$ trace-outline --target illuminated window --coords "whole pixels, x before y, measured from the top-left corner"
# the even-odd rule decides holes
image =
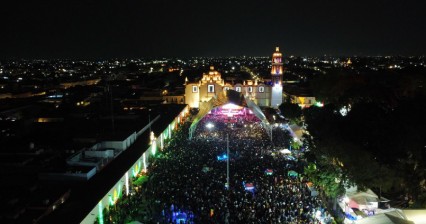
[[[259,87],[259,92],[264,92],[264,87],[262,86]]]
[[[250,86],[249,88],[248,86],[248,92],[252,92],[253,90],[254,89]]]
[[[192,86],[192,92],[194,93],[198,92],[198,87],[196,86]]]
[[[214,85],[208,85],[208,91],[209,93],[213,93],[214,91]]]
[[[237,92],[241,92],[241,87],[235,87],[235,89]]]

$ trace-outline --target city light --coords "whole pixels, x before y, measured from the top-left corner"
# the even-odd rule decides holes
[[[367,217],[382,213],[377,203],[360,208],[357,198],[344,189],[346,182],[356,184],[359,179],[368,187],[379,188],[374,178],[360,172],[359,158],[352,156],[361,153],[367,159],[374,158],[374,166],[379,170],[371,170],[383,178],[383,183],[392,187],[379,189],[381,194],[390,195],[395,201],[394,195],[405,195],[408,190],[402,189],[398,194],[387,191],[401,185],[412,187],[404,203],[417,205],[419,196],[414,188],[425,184],[421,177],[425,168],[424,158],[412,156],[421,154],[425,146],[422,142],[403,149],[408,152],[395,157],[382,152],[383,159],[378,160],[375,146],[382,145],[386,152],[398,150],[399,142],[421,141],[410,137],[412,133],[421,133],[424,116],[420,116],[424,107],[423,80],[419,75],[426,64],[425,56],[350,56],[340,57],[325,55],[317,57],[283,56],[277,47],[274,53],[265,57],[204,57],[181,59],[172,58],[152,59],[127,59],[86,61],[68,60],[5,60],[0,63],[0,97],[4,113],[0,118],[4,125],[0,130],[0,137],[6,141],[9,152],[25,141],[42,142],[42,146],[31,142],[26,158],[33,159],[42,156],[50,159],[51,153],[42,148],[58,148],[64,156],[59,163],[67,166],[57,170],[56,163],[28,164],[36,170],[47,171],[55,174],[33,172],[27,168],[31,180],[64,178],[88,180],[96,175],[89,183],[102,188],[88,187],[78,198],[89,196],[94,197],[86,207],[93,210],[78,209],[91,214],[86,214],[87,223],[122,222],[138,219],[129,214],[136,210],[127,206],[127,202],[134,199],[143,204],[136,195],[154,191],[156,195],[180,195],[185,188],[167,186],[198,182],[200,169],[214,183],[208,192],[224,192],[223,185],[226,170],[226,189],[232,194],[256,193],[256,200],[270,200],[279,179],[288,179],[302,187],[306,184],[310,189],[345,190],[348,197],[339,197],[340,212],[344,210],[346,219],[355,220],[354,210]],[[45,194],[46,198],[56,197],[56,193],[63,195],[58,202],[71,204],[65,206],[55,203],[46,210],[65,210],[52,212],[53,219],[69,220],[65,215],[76,214],[72,209],[81,205],[67,200],[69,185]],[[181,203],[175,204],[176,209],[164,209],[162,218],[176,222],[191,222],[195,214]],[[226,221],[226,216],[246,218],[251,210],[234,212],[230,215],[205,205],[208,200],[195,203],[205,208],[203,218],[211,218],[213,222]],[[284,98],[303,109],[295,119],[283,102]],[[328,213],[309,206],[309,219],[329,217]],[[37,192],[23,195],[14,190],[12,198],[33,200],[38,197]],[[64,131],[68,134],[67,141],[50,143],[45,139],[62,139]],[[304,161],[307,154],[315,161],[303,167],[297,161]],[[151,114],[138,113],[151,108],[157,111],[155,119],[151,120]],[[315,177],[323,172],[330,172],[331,181]],[[366,124],[365,128],[341,128],[348,124]],[[269,201],[275,212],[282,210],[282,204]],[[79,144],[70,148],[74,138],[85,141],[84,148]],[[336,154],[328,144],[337,142],[340,153]],[[191,206],[200,195],[194,195],[186,199]],[[408,161],[418,165],[418,170],[403,165]],[[21,213],[19,219],[28,220],[33,214]],[[328,135],[327,130],[339,130],[339,135]],[[199,188],[191,192],[203,192],[202,185],[190,185]],[[79,169],[80,164],[89,164],[91,169]],[[343,171],[354,174],[344,178],[340,175]],[[78,222],[83,213],[68,221]],[[168,204],[160,199],[148,198],[161,204]],[[405,136],[394,130],[409,130]],[[12,210],[21,209],[19,204],[10,206]],[[281,219],[283,214],[277,214],[271,220]],[[160,217],[157,211],[147,218]],[[127,195],[124,208],[120,200]],[[291,214],[299,221],[301,214]],[[304,197],[315,196],[313,190]],[[219,50],[204,54],[220,54]],[[381,201],[387,209],[391,204]],[[276,110],[282,104],[282,114]],[[305,168],[310,169],[300,178]],[[330,122],[327,118],[339,117]],[[146,185],[140,185],[146,181],[151,181]],[[423,215],[419,220],[426,220]]]
[[[342,116],[346,116],[350,111],[351,109],[351,105],[347,105],[349,106],[343,106],[339,111]]]
[[[319,107],[323,107],[325,105],[321,102],[317,102],[316,101],[315,106]]]

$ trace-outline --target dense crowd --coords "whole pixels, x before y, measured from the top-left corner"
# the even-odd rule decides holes
[[[124,200],[123,210],[128,220],[136,220],[153,223],[314,223],[327,222],[330,218],[321,201],[317,197],[312,197],[303,177],[299,176],[288,176],[289,171],[296,173],[303,173],[303,169],[297,161],[287,160],[272,147],[271,141],[260,121],[249,115],[248,119],[240,118],[234,123],[225,123],[223,118],[219,116],[209,115],[199,122],[193,140],[188,140],[187,127],[183,127],[173,138],[171,142],[149,168],[149,180],[136,191],[134,196]],[[227,136],[230,153],[230,186],[226,186],[226,160],[219,160],[218,156],[226,154],[227,142]],[[253,190],[248,190],[246,184],[252,184]]]

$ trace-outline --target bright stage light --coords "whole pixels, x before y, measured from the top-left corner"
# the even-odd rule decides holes
[[[231,103],[229,103],[224,105],[223,104],[222,109],[242,109],[242,107]]]
[[[217,156],[217,160],[220,161],[224,161],[228,159],[228,158],[227,154],[224,153],[224,154]]]
[[[207,122],[206,127],[210,129],[214,127],[214,124],[210,123],[208,123]]]

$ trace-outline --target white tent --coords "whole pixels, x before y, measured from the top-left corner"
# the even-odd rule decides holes
[[[377,215],[367,217],[356,221],[356,224],[414,224],[414,222],[407,220],[407,218],[401,210],[396,209],[392,211],[384,213],[376,214]]]
[[[416,224],[426,224],[426,209],[404,209],[403,211],[405,215],[406,215],[408,219],[414,221],[415,223]]]
[[[285,154],[291,154],[291,151],[288,149],[283,149],[279,151],[282,153]]]
[[[348,206],[352,208],[355,208],[361,210],[373,210],[378,209],[378,205],[380,201],[389,201],[385,198],[379,199],[378,195],[374,193],[371,189],[367,189],[366,191],[358,191],[357,186],[346,189],[346,197],[349,198]]]

